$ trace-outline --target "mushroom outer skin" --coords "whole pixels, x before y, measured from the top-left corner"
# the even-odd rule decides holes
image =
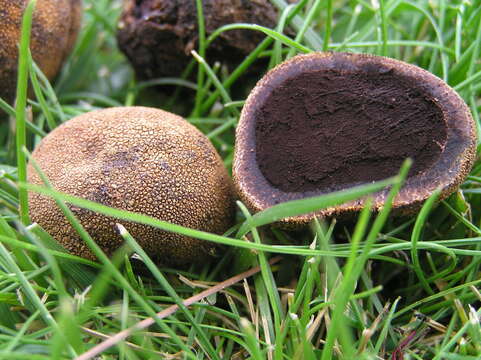
[[[441,110],[447,133],[446,143],[439,157],[431,167],[414,176],[409,176],[405,184],[395,199],[393,206],[394,213],[400,215],[410,214],[417,211],[436,189],[441,189],[440,199],[445,198],[457,189],[472,168],[476,154],[476,134],[475,125],[468,107],[455,91],[443,81],[429,72],[411,64],[389,58],[363,54],[321,52],[297,56],[279,65],[266,74],[257,84],[248,97],[242,111],[237,129],[233,171],[234,182],[238,196],[252,212],[258,212],[277,204],[306,197],[322,195],[322,191],[294,192],[285,192],[275,187],[268,181],[259,168],[256,158],[256,114],[274,90],[287,80],[293,78],[299,74],[314,71],[337,69],[345,73],[363,71],[368,68],[381,74],[388,72],[415,83]],[[364,200],[360,199],[337,206],[328,208],[312,213],[287,218],[280,221],[279,226],[289,228],[297,228],[306,225],[315,217],[348,217],[358,212],[363,208]],[[373,208],[377,211],[383,206],[388,190],[373,194]]]
[[[34,60],[50,81],[53,79],[59,71],[63,62],[68,56],[74,45],[80,26],[82,14],[82,0],[37,0],[32,25],[30,49]],[[18,43],[20,39],[22,18],[28,0],[2,0],[0,6],[0,97],[11,104],[15,97],[17,77],[18,51]]]
[[[192,59],[190,52],[198,47],[198,20],[195,0],[124,0],[124,4],[117,35],[119,47],[128,58],[140,79],[149,79],[168,76],[180,76]],[[234,23],[253,23],[269,27],[274,27],[277,21],[277,9],[267,0],[244,1],[240,0],[202,0],[206,35],[208,36],[223,25]],[[264,39],[265,35],[257,31],[243,30],[230,30],[222,33],[207,48],[207,59],[218,61],[231,67],[237,64],[246,56]]]
[[[90,112],[76,117],[61,125],[45,137],[33,153],[33,157],[57,191],[80,197],[115,208],[143,214],[190,228],[220,234],[226,231],[232,224],[235,211],[232,183],[220,157],[206,136],[181,117],[165,111],[143,107],[118,107]],[[205,260],[216,253],[217,247],[211,243],[174,233],[167,232],[145,225],[118,220],[71,205],[71,210],[100,247],[109,255],[122,245],[123,239],[116,230],[116,224],[120,223],[127,229],[149,255],[165,264],[181,265]],[[96,258],[71,226],[53,200],[31,191],[29,195],[30,214],[32,221],[38,223],[71,253],[90,259]],[[42,185],[41,180],[30,163],[28,169],[28,182]]]

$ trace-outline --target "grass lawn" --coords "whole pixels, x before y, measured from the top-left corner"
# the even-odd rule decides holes
[[[234,70],[203,59],[205,40],[192,56],[192,76],[163,78],[141,82],[136,80],[132,68],[117,48],[115,36],[122,3],[117,0],[84,0],[83,25],[74,52],[51,87],[31,61],[25,48],[21,49],[21,71],[30,76],[34,89],[23,107],[27,91],[26,82],[19,85],[16,109],[0,103],[11,119],[0,123],[0,359],[254,359],[394,359],[444,359],[465,360],[481,358],[481,162],[477,162],[459,190],[440,203],[431,198],[418,214],[408,217],[391,217],[389,205],[375,215],[366,210],[350,221],[315,220],[303,231],[289,232],[270,226],[280,214],[285,217],[320,209],[357,194],[349,189],[334,196],[284,205],[255,217],[239,202],[235,227],[222,236],[204,233],[74,198],[46,189],[47,194],[55,198],[88,243],[93,243],[64,202],[125,220],[135,221],[225,245],[225,253],[212,262],[180,269],[159,267],[146,255],[127,231],[120,231],[127,244],[111,259],[99,254],[97,263],[66,253],[39,225],[28,223],[25,170],[29,154],[46,134],[67,119],[92,110],[123,105],[151,106],[181,114],[208,136],[219,152],[230,172],[233,160],[235,128],[244,100],[260,75],[251,68],[264,64],[263,71],[297,54],[314,51],[343,51],[383,55],[417,65],[445,80],[468,104],[478,128],[481,90],[481,3],[477,0],[301,0],[297,6],[287,4],[285,0],[269,0],[280,9],[277,30],[246,24],[238,27],[265,34],[265,40]],[[393,180],[391,195],[395,195],[406,173],[405,168]],[[369,189],[363,187],[357,196],[366,195]],[[283,24],[290,29],[282,35]]]

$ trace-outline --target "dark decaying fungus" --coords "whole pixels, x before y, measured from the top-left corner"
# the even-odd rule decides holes
[[[50,81],[54,79],[73,47],[80,27],[82,10],[82,0],[37,0],[32,25],[30,49],[34,60]],[[18,50],[18,45],[20,38],[22,18],[28,0],[5,0],[0,2],[0,97],[9,103],[13,103],[15,96],[17,76]]]
[[[143,80],[160,77],[179,77],[192,59],[191,51],[198,48],[198,20],[195,0],[124,0],[124,8],[119,24],[117,36],[119,46],[132,64],[138,77]],[[277,11],[268,0],[245,1],[241,0],[202,0],[206,34],[209,35],[221,26],[233,23],[253,23],[269,27],[274,27],[277,21]],[[209,61],[216,60],[229,66],[236,65],[252,52],[265,35],[259,32],[246,30],[233,30],[224,32],[209,46],[207,56]]]
[[[389,58],[369,55],[342,53],[314,53],[296,57],[278,66],[261,79],[249,96],[243,109],[237,130],[234,166],[234,181],[240,197],[252,211],[256,212],[282,202],[323,194],[386,178],[397,174],[402,163],[408,157],[414,161],[405,185],[395,200],[394,209],[400,214],[417,210],[436,188],[442,188],[443,199],[458,187],[470,170],[474,161],[476,140],[475,125],[468,108],[456,92],[440,79],[419,67]],[[362,207],[364,201],[360,200],[317,212],[316,216],[336,216],[358,212]],[[309,214],[284,220],[290,225],[306,224],[315,214]],[[374,204],[376,209],[382,207],[387,191],[375,193]]]
[[[126,107],[94,111],[77,117],[61,125],[45,137],[33,153],[33,157],[57,190],[116,208],[144,214],[187,227],[214,233],[223,233],[231,226],[235,209],[233,201],[233,186],[221,159],[207,137],[181,117],[161,110],[141,107]],[[73,212],[100,247],[110,256],[123,242],[122,237],[117,233],[115,223],[122,223],[148,254],[167,264],[181,264],[202,261],[215,254],[216,247],[211,243],[164,231],[141,224],[124,222],[72,206]],[[71,226],[53,200],[35,193],[29,193],[30,214],[33,221],[38,223],[69,251],[77,255],[93,259],[93,254]],[[30,164],[28,170],[28,182],[35,184],[43,183]]]

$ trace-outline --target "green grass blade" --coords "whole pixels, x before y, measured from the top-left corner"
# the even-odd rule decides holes
[[[271,207],[254,215],[250,221],[245,221],[238,232],[238,237],[245,235],[250,227],[257,227],[278,221],[284,218],[308,213],[323,209],[351,201],[380,190],[395,183],[396,178],[391,178],[371,184],[362,185],[345,190],[334,192],[319,196],[286,202]]]
[[[438,189],[433,193],[423,206],[419,214],[418,215],[412,232],[411,239],[412,246],[411,251],[411,258],[413,262],[413,266],[416,273],[424,289],[431,295],[435,293],[427,281],[425,277],[419,261],[418,253],[417,248],[417,244],[420,238],[422,229],[426,221],[430,211],[434,204],[437,200],[440,194],[440,190]]]
[[[25,10],[22,22],[19,57],[16,102],[16,143],[17,157],[18,179],[21,183],[26,181],[26,159],[23,150],[26,144],[26,112],[28,85],[29,56],[30,34],[32,26],[33,13],[35,8],[36,0],[30,0]],[[28,211],[28,197],[27,193],[24,189],[19,191],[20,217],[24,224],[30,223]]]

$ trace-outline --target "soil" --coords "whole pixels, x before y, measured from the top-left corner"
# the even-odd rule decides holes
[[[332,70],[299,74],[275,88],[256,113],[256,159],[261,172],[272,185],[286,192],[333,191],[368,182],[379,180],[397,174],[402,163],[408,157],[414,160],[410,176],[418,174],[429,167],[437,160],[445,145],[447,134],[442,112],[436,103],[421,89],[415,86],[406,78],[400,79],[393,70],[383,73],[351,73]]]

